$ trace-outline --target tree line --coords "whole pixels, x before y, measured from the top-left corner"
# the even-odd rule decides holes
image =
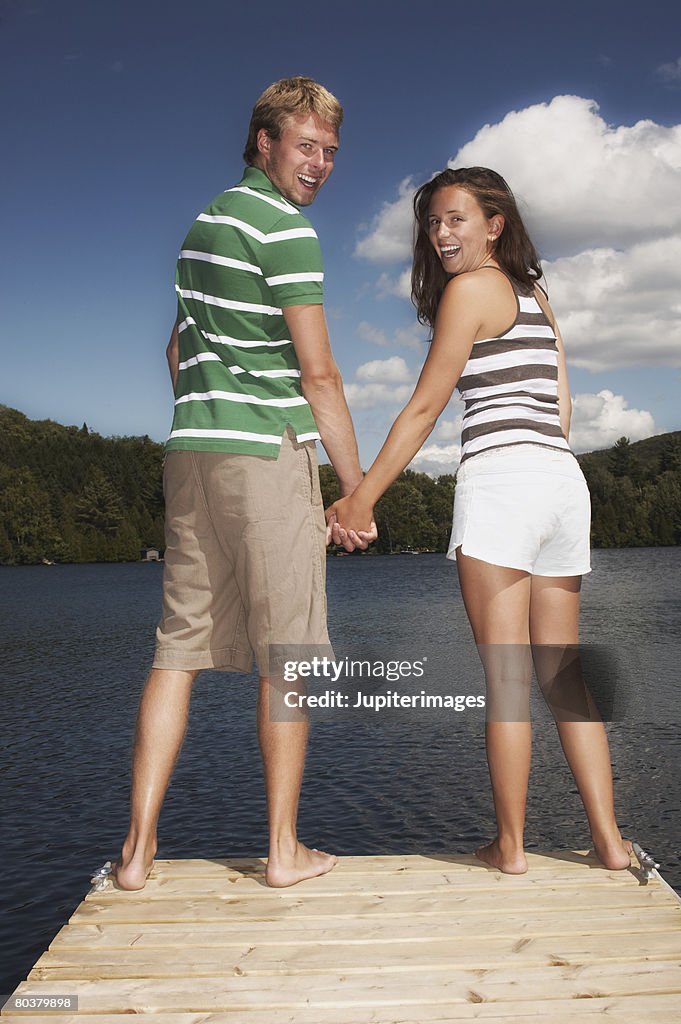
[[[64,426],[49,420],[33,421],[17,410],[0,405],[0,429],[3,441],[0,457],[0,564],[35,564],[43,561],[60,562],[135,561],[145,547],[164,548],[162,474],[163,446],[146,437],[103,437],[86,427]],[[622,437],[611,449],[579,456],[592,496],[592,542],[595,547],[678,545],[681,541],[681,430],[633,443]],[[455,486],[454,474],[433,477],[406,469],[375,508],[380,537],[372,549],[376,553],[398,552],[405,549],[445,551],[448,543]],[[338,483],[331,466],[321,466],[320,477],[325,506],[338,497]]]
[[[49,420],[31,421],[19,411],[0,406],[0,430],[3,440],[0,455],[0,564],[34,564],[46,560],[58,562],[130,561],[139,559],[142,546],[163,547],[162,446],[145,437],[103,437],[86,427],[64,426]]]

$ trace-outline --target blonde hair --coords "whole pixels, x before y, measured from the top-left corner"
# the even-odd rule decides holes
[[[269,86],[261,95],[253,108],[246,145],[243,155],[246,164],[252,165],[258,152],[257,137],[259,130],[264,128],[271,139],[279,139],[287,123],[293,116],[314,114],[338,133],[343,120],[343,108],[337,99],[323,86],[306,76],[297,76],[290,78],[282,79]]]

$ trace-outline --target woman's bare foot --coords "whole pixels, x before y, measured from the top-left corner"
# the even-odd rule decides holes
[[[317,877],[330,871],[337,864],[337,857],[314,849],[310,849],[300,842],[295,842],[294,846],[274,854],[270,853],[265,874],[266,883],[272,887],[287,887],[307,878]]]
[[[528,868],[526,857],[524,851],[516,846],[502,846],[501,842],[498,837],[490,843],[476,849],[475,856],[489,866],[506,873],[513,874],[521,874],[527,872]]]
[[[623,839],[618,832],[614,835],[597,839],[592,836],[594,852],[603,865],[610,870],[625,870],[631,866],[632,842]]]
[[[122,890],[134,891],[143,889],[147,879],[153,867],[156,845],[154,844],[145,849],[144,847],[137,847],[131,851],[124,843],[121,855],[112,867],[111,875],[115,885]]]

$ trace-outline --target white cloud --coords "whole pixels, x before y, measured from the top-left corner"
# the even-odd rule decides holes
[[[636,365],[679,365],[681,353],[681,124],[667,127],[645,119],[631,126],[608,126],[594,100],[566,95],[507,114],[499,123],[484,126],[449,162],[450,166],[485,165],[498,169],[509,181],[519,199],[531,233],[540,250],[552,258],[545,264],[551,297],[566,344],[569,362],[593,370]],[[404,179],[396,200],[385,204],[356,250],[358,255],[383,263],[408,256],[412,229],[411,181]],[[409,268],[398,273],[382,273],[377,282],[379,294],[409,297]],[[678,63],[663,66],[667,76],[681,79],[681,57]]]
[[[399,198],[397,202],[386,202],[379,213],[374,219],[370,231],[356,246],[355,255],[380,263],[403,260],[409,258],[411,253],[411,219],[409,215],[407,232],[403,230],[405,217],[404,210],[411,211],[411,198],[415,189],[411,178],[405,178],[399,185]]]
[[[448,415],[454,418],[440,419],[431,437],[412,461],[410,468],[434,476],[455,472],[459,464],[461,452],[460,442],[463,416],[463,403],[456,392],[447,406],[443,415]]]
[[[357,334],[362,340],[367,341],[380,347],[396,347],[410,349],[425,356],[427,350],[425,344],[428,339],[428,331],[416,322],[407,327],[397,328],[389,338],[384,330],[366,321],[361,321],[357,327]]]
[[[652,415],[648,411],[628,408],[626,398],[605,389],[596,394],[577,394],[573,399],[573,407],[570,434],[570,444],[574,451],[583,452],[602,449],[612,446],[620,437],[625,436],[634,441],[651,436],[657,432]]]
[[[460,461],[461,449],[459,444],[442,445],[434,443],[424,445],[411,464],[409,468],[419,472],[424,472],[432,476],[437,476],[450,473],[455,473]]]
[[[616,367],[646,365],[681,366],[681,237],[639,243],[624,252],[611,249],[590,250],[544,265],[551,302],[563,335],[571,364],[598,371]]]
[[[430,334],[429,330],[417,322],[414,322],[411,326],[404,328],[400,328],[396,329],[394,336],[395,343],[399,346],[414,350],[420,353],[424,358],[427,353],[426,343],[429,339]]]
[[[382,360],[373,360],[358,366],[355,375],[355,381],[344,384],[345,395],[352,411],[374,408],[381,405],[388,405],[396,409],[405,404],[412,394],[416,376],[415,372],[409,368],[404,359],[398,355]]]
[[[374,360],[360,365],[356,371],[356,378],[361,381],[379,381],[387,383],[400,383],[413,381],[414,375],[402,357],[394,356],[384,360]]]
[[[402,385],[396,386],[383,383],[373,383],[361,384],[350,382],[344,386],[346,398],[352,411],[371,409],[378,405],[390,405],[394,408],[398,408],[407,402],[413,391],[412,385]]]
[[[406,267],[396,278],[386,273],[382,273],[378,279],[377,284],[377,290],[379,298],[383,298],[392,295],[409,300],[411,295],[411,269]]]
[[[665,126],[644,119],[631,126],[610,127],[599,114],[596,101],[569,95],[507,114],[500,123],[486,125],[447,162],[450,167],[479,165],[495,167],[509,182],[520,203],[533,239],[542,251],[553,256],[573,254],[587,248],[611,246],[620,249],[634,242],[672,234],[681,228],[681,125]],[[400,184],[397,201],[386,202],[372,224],[371,232],[356,246],[356,255],[381,263],[408,259],[411,253],[413,184],[407,178]]]
[[[361,339],[377,345],[381,347],[386,347],[390,344],[385,331],[380,328],[376,327],[365,321],[361,321],[357,327],[357,334]]]
[[[593,247],[625,248],[635,242],[670,234],[681,229],[681,124],[669,127],[644,119],[631,126],[609,126],[599,114],[596,101],[566,94],[551,101],[508,113],[500,123],[484,126],[470,142],[463,146],[449,163],[449,167],[479,164],[493,167],[507,178],[517,197],[528,204],[526,212],[529,230],[542,251],[563,256]]]
[[[663,64],[656,68],[656,77],[664,83],[673,87],[677,87],[681,86],[681,56],[676,61]]]
[[[411,187],[406,193],[404,181],[400,186],[398,199],[392,202],[385,202],[380,212],[374,219],[370,232],[355,247],[355,256],[378,263],[401,262],[411,257],[411,241],[413,226],[413,217],[412,196],[415,188]],[[385,274],[379,280],[379,288],[384,281],[387,291],[391,291],[396,284]]]
[[[434,433],[436,440],[441,441],[451,441],[460,439],[463,417],[460,412],[453,420],[440,420]],[[452,404],[457,403],[460,407],[463,403],[457,398]]]

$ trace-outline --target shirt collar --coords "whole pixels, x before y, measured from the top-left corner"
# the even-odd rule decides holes
[[[257,167],[249,166],[245,169],[241,184],[273,195],[281,199],[285,199],[275,187],[264,171]]]

